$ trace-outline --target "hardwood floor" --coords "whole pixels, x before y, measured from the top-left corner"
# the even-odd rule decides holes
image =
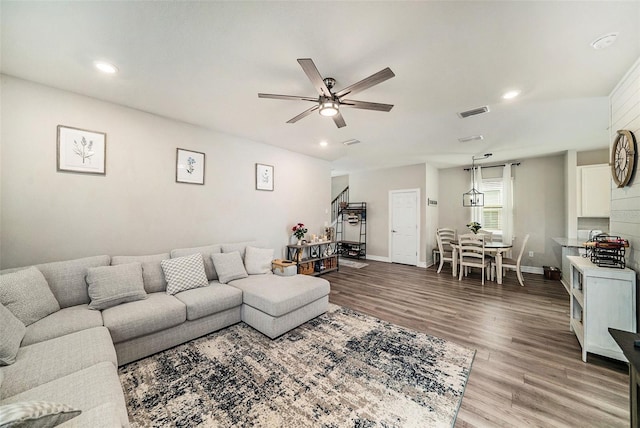
[[[403,326],[453,341],[477,350],[470,376],[455,427],[511,426],[568,427],[629,427],[628,394],[628,373],[626,364],[589,354],[588,363],[582,363],[579,342],[569,330],[569,297],[560,281],[547,281],[542,275],[524,274],[525,287],[519,286],[515,273],[510,271],[501,286],[489,281],[482,287],[479,271],[460,281],[452,277],[447,265],[439,275],[433,267],[428,269],[366,260],[369,266],[359,269],[344,267],[323,277],[331,282],[330,301]]]

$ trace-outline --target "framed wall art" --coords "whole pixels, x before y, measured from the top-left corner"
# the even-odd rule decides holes
[[[106,173],[106,133],[86,130],[61,125],[57,125],[57,171],[105,175]]]
[[[256,190],[273,191],[274,189],[274,166],[256,163]]]
[[[204,153],[177,148],[176,155],[176,182],[180,183],[197,184],[204,185],[205,165],[205,155]]]

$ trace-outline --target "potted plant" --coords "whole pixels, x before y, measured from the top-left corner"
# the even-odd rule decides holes
[[[292,227],[293,234],[297,239],[298,240],[297,245],[301,245],[303,243],[301,242],[308,230],[303,223],[299,223],[295,225]]]
[[[475,221],[472,221],[466,225],[468,229],[472,231],[476,235],[481,228],[481,224]]]

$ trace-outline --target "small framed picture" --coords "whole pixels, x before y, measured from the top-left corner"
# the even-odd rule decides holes
[[[106,173],[106,134],[99,132],[58,125],[57,128],[57,171],[62,172],[70,172],[105,175]]]
[[[273,191],[274,189],[274,166],[256,163],[256,190]]]
[[[205,167],[205,155],[204,153],[177,148],[176,155],[176,182],[181,183],[195,184],[204,185]]]

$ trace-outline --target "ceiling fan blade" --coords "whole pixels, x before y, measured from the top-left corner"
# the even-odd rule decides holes
[[[346,95],[353,94],[360,92],[371,87],[389,79],[396,75],[388,67],[338,92],[335,95],[339,98]]]
[[[287,123],[294,123],[307,116],[319,109],[319,105],[316,105],[306,110],[305,111],[286,122]]]
[[[332,97],[331,93],[320,74],[312,59],[306,58],[297,60],[305,73],[309,79],[320,95],[323,95],[327,97]]]
[[[341,128],[346,126],[346,122],[345,122],[343,117],[339,111],[338,112],[338,113],[332,117],[334,121],[334,122],[338,128]]]
[[[388,112],[392,109],[394,105],[378,103],[360,101],[352,100],[342,100],[340,103],[341,106],[362,109],[381,111]]]
[[[258,96],[260,98],[278,99],[287,100],[301,100],[305,101],[318,102],[318,98],[305,97],[301,96],[282,95],[270,94],[259,93]]]

